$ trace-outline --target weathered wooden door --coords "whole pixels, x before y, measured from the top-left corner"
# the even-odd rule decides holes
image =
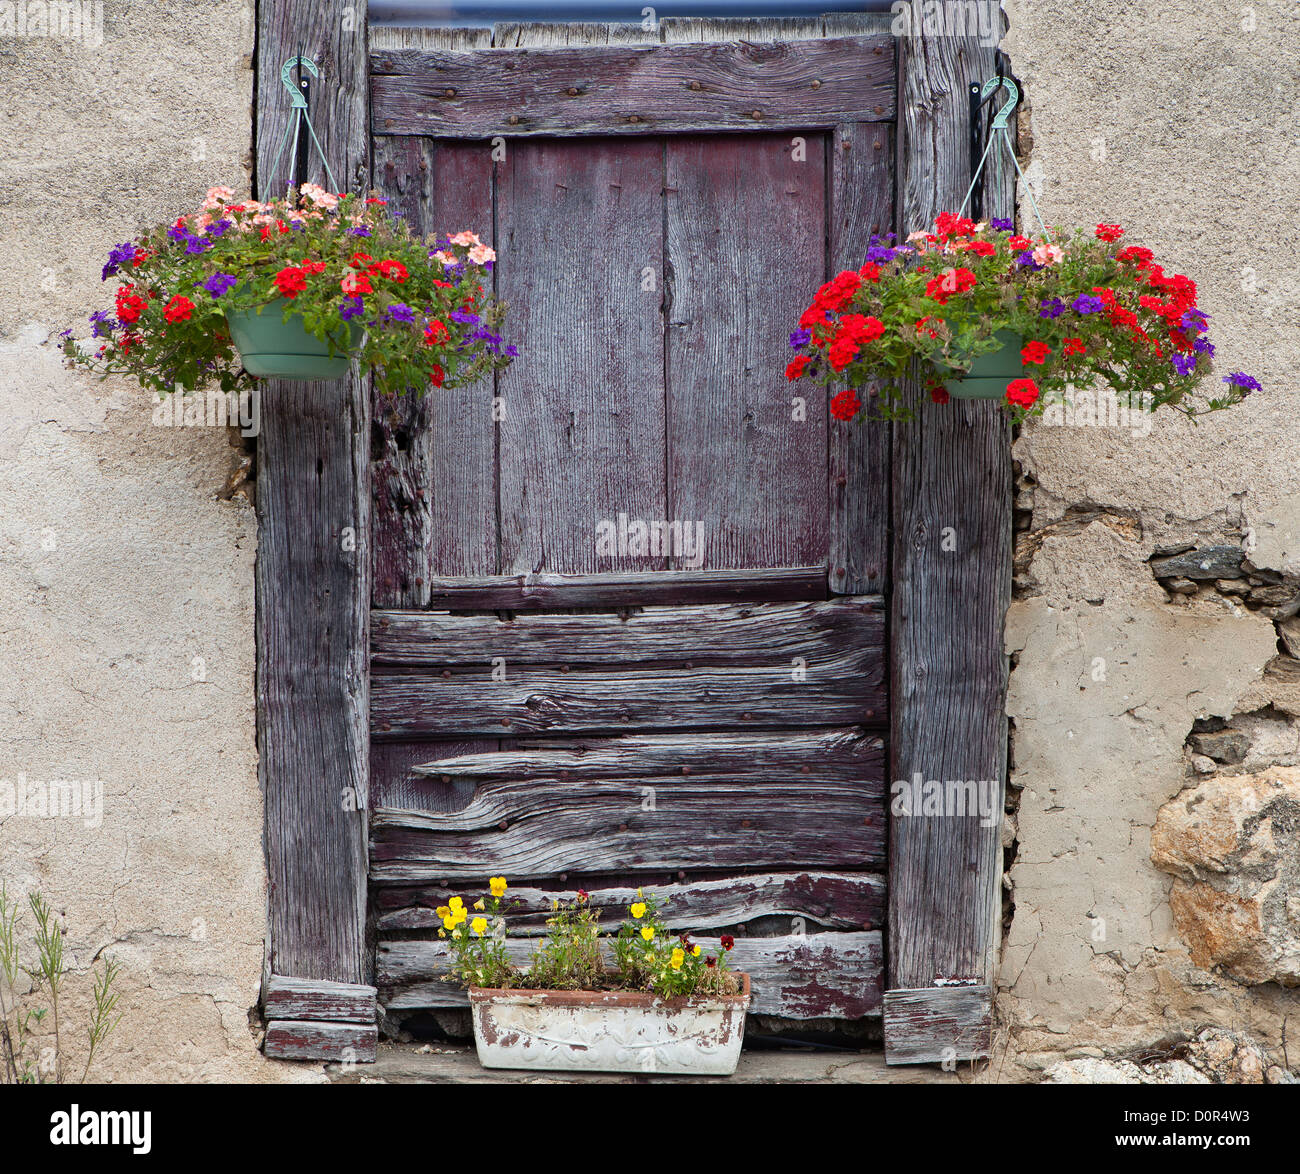
[[[879,429],[830,421],[824,396],[801,398],[783,376],[794,319],[819,284],[841,268],[861,266],[872,235],[893,229],[895,46],[850,20],[831,28],[821,19],[768,45],[712,22],[665,22],[657,32],[534,26],[372,41],[373,180],[420,232],[472,230],[498,249],[494,291],[511,304],[506,336],[520,356],[496,383],[372,406],[371,902],[381,1000],[394,1015],[457,1006],[464,997],[443,982],[434,908],[451,892],[478,893],[489,874],[506,873],[523,904],[516,926],[537,933],[553,895],[585,886],[597,903],[619,907],[641,883],[668,899],[673,926],[736,936],[735,961],[754,975],[755,1012],[795,1019],[859,1019],[880,1015],[885,864],[887,440]]]

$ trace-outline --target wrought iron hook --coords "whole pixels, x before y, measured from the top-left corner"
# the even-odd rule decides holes
[[[305,66],[313,76],[319,76],[319,68],[309,57],[299,55],[287,59],[282,67],[280,75],[282,83],[291,95],[291,103],[292,107],[305,110],[307,106],[306,98],[300,91],[298,86],[291,75],[294,66]]]

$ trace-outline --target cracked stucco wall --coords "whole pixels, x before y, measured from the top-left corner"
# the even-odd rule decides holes
[[[1016,910],[1004,943],[999,1007],[1004,1027],[993,1069],[1004,1079],[1031,1079],[1054,1060],[1148,1046],[1170,1034],[1218,1024],[1248,1033],[1281,1057],[1285,1019],[1300,1020],[1300,993],[1269,984],[1247,987],[1193,965],[1174,928],[1168,902],[1170,878],[1151,865],[1151,829],[1160,807],[1192,782],[1182,746],[1196,719],[1258,709],[1271,700],[1263,666],[1279,651],[1271,619],[1210,594],[1178,607],[1155,581],[1145,559],[1164,544],[1244,544],[1256,566],[1295,573],[1300,555],[1300,385],[1296,254],[1300,239],[1300,141],[1294,131],[1300,109],[1300,15],[1292,3],[1204,4],[1008,0],[1006,50],[1031,99],[1029,179],[1050,223],[1120,222],[1173,270],[1193,276],[1211,320],[1219,374],[1246,369],[1267,388],[1239,408],[1199,424],[1160,418],[1148,434],[1114,427],[1029,426],[1015,445],[1030,546],[1008,621],[1007,644],[1014,658],[1008,705],[1015,729],[1012,785],[1019,793],[1017,853],[1010,874]]]
[[[0,818],[0,872],[11,890],[38,887],[66,914],[66,950],[78,970],[103,953],[123,964],[121,1025],[94,1069],[103,1080],[273,1080],[286,1074],[258,1054],[247,1014],[257,998],[263,958],[265,887],[253,709],[255,525],[248,501],[216,498],[237,454],[225,429],[155,427],[144,393],[122,382],[102,383],[62,368],[55,335],[68,324],[84,334],[86,313],[110,304],[99,274],[107,248],[197,200],[212,183],[246,184],[251,120],[252,0],[220,0],[200,6],[106,0],[100,44],[93,29],[81,38],[0,37],[0,578],[0,778],[38,787],[58,778],[103,783],[102,822],[21,812]]]

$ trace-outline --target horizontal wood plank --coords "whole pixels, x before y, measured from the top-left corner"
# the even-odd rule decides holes
[[[615,608],[661,604],[680,605],[728,602],[771,602],[828,598],[826,566],[695,571],[602,573],[578,575],[536,574],[505,576],[434,577],[430,583],[429,608],[450,610],[538,610],[572,608]]]
[[[991,1045],[992,991],[988,984],[889,990],[885,992],[883,1030],[887,1064],[931,1063],[988,1057]]]
[[[875,775],[878,761],[873,755],[883,750],[883,739],[854,728],[760,734],[735,733],[638,735],[570,740],[523,739],[508,749],[472,753],[438,759],[413,767],[411,773],[448,782],[490,779],[541,782],[622,779],[643,781],[687,777],[699,780],[762,783],[802,780],[811,784],[822,781],[852,783]]]
[[[880,932],[826,933],[764,938],[737,938],[727,964],[750,975],[752,991],[751,1013],[802,1019],[833,1018],[856,1019],[880,1014],[882,961]],[[457,985],[442,979],[447,973],[448,948],[439,941],[381,941],[378,946],[377,972],[383,1006],[391,1012],[468,1006],[467,994]],[[509,939],[506,951],[515,965],[525,965],[536,944],[526,939]],[[693,938],[707,951],[718,948],[718,940],[702,936]]]
[[[264,1015],[271,1020],[323,1020],[365,1023],[373,1023],[375,1019],[375,988],[371,986],[273,975],[267,981],[264,997]]]
[[[497,135],[554,135],[806,129],[828,128],[845,121],[891,120],[895,113],[895,61],[892,40],[878,35],[762,43],[741,40],[695,44],[594,45],[458,51],[434,49],[384,49],[371,55],[371,115],[374,134],[482,139]]]
[[[373,675],[371,685],[371,723],[376,738],[404,738],[617,732],[666,729],[681,730],[789,728],[879,723],[885,720],[884,658],[877,652],[865,654],[849,651],[802,677],[788,663],[768,668],[677,667],[603,672],[524,667],[500,681],[467,676]]]
[[[718,930],[765,918],[800,919],[808,929],[846,930],[881,929],[885,882],[883,876],[867,873],[797,872],[726,877],[679,884],[653,885],[652,892],[662,902],[661,915],[668,928],[676,932]],[[483,893],[483,884],[461,884],[457,886],[373,886],[372,897],[377,931],[436,929],[440,923],[434,910],[452,895],[460,895],[469,905]],[[553,887],[511,886],[507,897],[510,933],[527,937],[543,934],[555,898],[565,902],[576,900],[576,888],[559,883]],[[602,925],[615,926],[636,896],[638,886],[593,884],[587,895],[591,906],[603,910]]]
[[[307,1020],[275,1020],[268,1025],[264,1043],[264,1053],[269,1058],[287,1060],[322,1060],[346,1063],[371,1063],[375,1060],[378,1032],[375,1025]]]
[[[480,783],[469,805],[457,812],[435,812],[377,808],[372,823],[371,878],[374,883],[464,879],[481,881],[489,860],[493,871],[520,878],[626,871],[630,869],[689,869],[818,867],[875,869],[883,860],[885,811],[880,751],[867,751],[859,780],[849,782],[809,777],[788,783],[726,782],[688,779],[664,780],[651,786],[637,780],[593,780],[540,785],[528,780],[503,780]]]
[[[522,615],[507,621],[494,616],[387,610],[371,612],[371,663],[377,666],[489,667],[500,657],[508,670],[515,665],[581,666],[650,663],[753,665],[791,664],[797,657],[813,668],[823,659],[835,659],[852,650],[881,656],[884,646],[884,606],[879,597],[847,597],[830,601],[745,605],[718,605],[654,607],[628,614]]]

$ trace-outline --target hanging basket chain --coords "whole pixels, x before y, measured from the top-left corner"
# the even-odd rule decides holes
[[[295,65],[305,66],[314,77],[319,75],[318,67],[311,59],[304,56],[294,56],[285,61],[281,70],[281,81],[291,95],[291,105],[294,117],[287,123],[268,176],[268,187],[272,183],[285,149],[290,140],[296,139],[304,120],[312,143],[316,148],[333,191],[337,193],[340,189],[317,136],[308,111],[306,99],[294,84],[290,73]],[[291,165],[289,178],[291,185],[296,177]]]

